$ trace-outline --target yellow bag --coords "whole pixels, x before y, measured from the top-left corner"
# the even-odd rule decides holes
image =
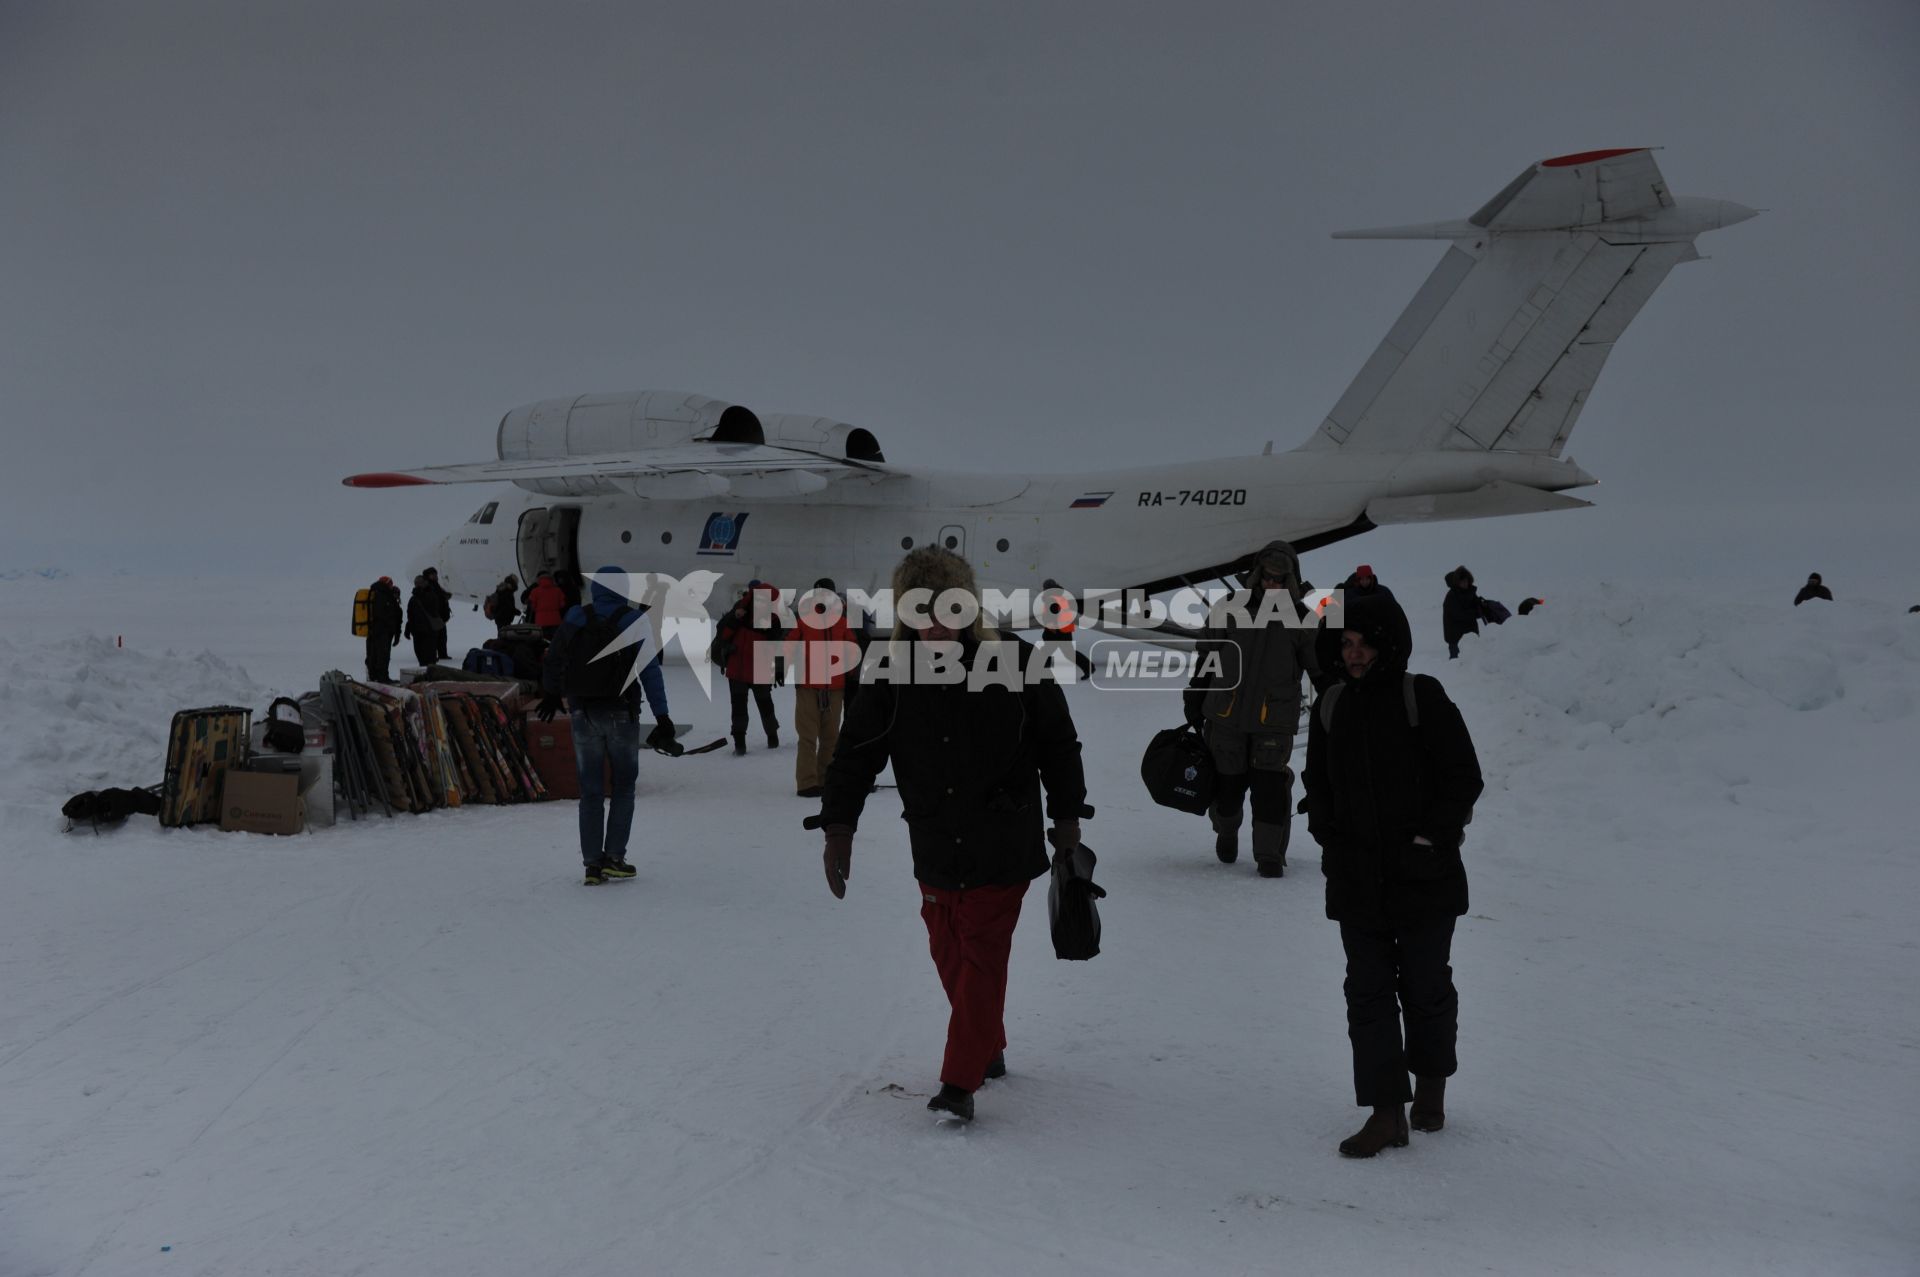
[[[361,588],[355,592],[352,614],[352,634],[356,637],[367,637],[370,629],[370,588]]]

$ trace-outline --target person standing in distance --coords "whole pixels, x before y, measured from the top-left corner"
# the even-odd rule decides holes
[[[642,622],[643,610],[632,607],[613,585],[626,579],[622,569],[611,565],[596,572],[589,603],[567,611],[548,650],[544,671],[544,695],[535,714],[544,722],[569,709],[579,784],[579,832],[585,886],[632,878],[637,873],[626,857],[633,817],[639,746],[638,719],[642,689],[658,720],[648,744],[678,753],[665,695],[664,679],[651,627]]]
[[[369,589],[368,628],[366,639],[366,662],[369,682],[390,683],[391,649],[399,644],[405,622],[399,590],[390,577],[382,575]]]
[[[1053,822],[1051,840],[1061,855],[1078,848],[1086,792],[1078,737],[1060,685],[1016,676],[1016,687],[988,681],[921,681],[918,644],[937,645],[967,673],[976,667],[1027,670],[1035,660],[1032,647],[990,628],[980,614],[973,572],[964,560],[941,547],[927,546],[910,552],[892,574],[897,616],[890,655],[914,666],[913,682],[898,667],[864,683],[828,769],[820,819],[825,828],[824,867],[835,898],[845,898],[853,837],[873,780],[890,761],[897,779],[933,959],[951,1009],[939,1091],[927,1107],[970,1122],[974,1114],[974,1093],[986,1079],[1006,1074],[1004,1014],[1011,940],[1029,882],[1050,870],[1043,814]],[[925,589],[936,599],[949,590],[972,597],[974,620],[962,629],[942,625],[929,611],[914,628],[902,603],[909,591]]]
[[[1341,638],[1342,682],[1327,689],[1312,713],[1304,778],[1310,832],[1323,849],[1327,917],[1339,923],[1346,960],[1345,994],[1357,1105],[1373,1111],[1361,1130],[1338,1146],[1343,1156],[1372,1157],[1385,1147],[1408,1144],[1406,1102],[1412,1099],[1412,1128],[1432,1132],[1443,1128],[1446,1079],[1455,1073],[1458,1000],[1449,963],[1455,921],[1469,906],[1460,845],[1483,783],[1472,741],[1460,713],[1436,679],[1406,672],[1412,633],[1398,602],[1377,597],[1347,601]]]

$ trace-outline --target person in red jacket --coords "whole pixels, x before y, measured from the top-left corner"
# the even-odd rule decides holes
[[[820,797],[826,768],[833,755],[839,737],[848,663],[856,659],[858,651],[832,580],[822,577],[796,607],[796,626],[788,638],[785,651],[796,689],[795,728],[797,734],[796,791],[803,799]]]
[[[531,622],[540,627],[548,639],[552,638],[564,621],[567,608],[566,596],[549,571],[541,571],[525,597]]]
[[[747,707],[749,693],[756,704],[769,749],[778,748],[778,722],[771,688],[784,683],[784,671],[778,647],[786,631],[772,611],[778,597],[777,589],[756,579],[718,622],[711,654],[728,678],[731,707],[731,732],[736,756],[746,753]],[[756,597],[762,600],[759,610],[767,624],[755,626]],[[762,661],[761,645],[771,645]]]

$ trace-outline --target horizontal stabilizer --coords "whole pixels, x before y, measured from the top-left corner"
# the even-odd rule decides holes
[[[1590,507],[1591,503],[1574,497],[1501,480],[1464,493],[1436,494],[1374,499],[1366,508],[1366,517],[1376,525],[1405,524],[1537,513]]]

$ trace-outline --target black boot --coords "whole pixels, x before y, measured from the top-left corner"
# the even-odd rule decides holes
[[[1416,1077],[1414,1095],[1409,1120],[1412,1129],[1424,1132],[1436,1132],[1443,1129],[1445,1123],[1444,1104],[1446,1081],[1444,1077]]]
[[[1408,1124],[1401,1104],[1376,1105],[1372,1115],[1358,1132],[1340,1143],[1339,1152],[1345,1156],[1355,1158],[1371,1158],[1387,1147],[1406,1147],[1409,1143]]]
[[[770,750],[778,748],[779,741],[777,729],[769,729],[767,733],[767,746]]]
[[[744,755],[747,751],[744,735],[735,735],[733,738],[734,747],[733,752],[736,755]]]
[[[1003,1052],[997,1052],[986,1067],[984,1075],[988,1080],[1004,1078],[1007,1074],[1007,1069]]]
[[[1286,863],[1286,853],[1290,832],[1290,824],[1272,824],[1256,820],[1253,825],[1252,838],[1253,852],[1258,872],[1262,877],[1273,878],[1283,877]]]
[[[927,1106],[930,1111],[945,1113],[962,1121],[970,1122],[974,1116],[974,1102],[972,1093],[952,1085],[943,1083],[939,1092],[931,1098]]]

